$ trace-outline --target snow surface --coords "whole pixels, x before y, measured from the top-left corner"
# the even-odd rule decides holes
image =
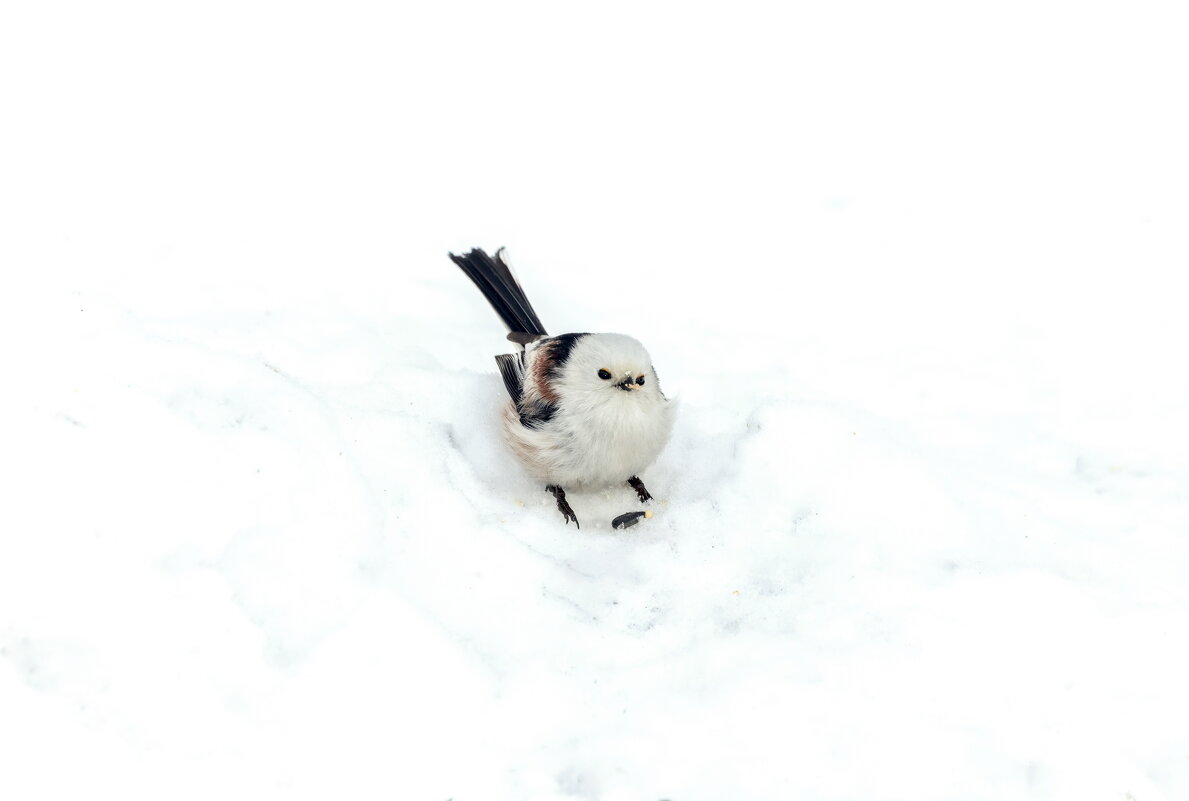
[[[1175,4],[623,4],[216,4],[13,4],[0,11],[0,264],[4,264],[0,578],[0,796],[6,798],[561,799],[1113,799],[1189,799],[1189,394],[1186,308],[1189,57]],[[637,506],[628,489],[570,495],[583,529],[563,526],[550,497],[518,468],[498,438],[502,328],[445,251],[504,245],[550,330],[625,331],[650,347],[664,388],[682,404],[673,441],[645,477],[657,515],[619,533],[609,519]]]

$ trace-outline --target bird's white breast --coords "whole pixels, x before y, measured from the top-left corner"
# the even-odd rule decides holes
[[[632,393],[624,393],[624,397],[615,399],[615,403],[600,403],[585,409],[580,405],[559,415],[559,428],[565,431],[573,445],[572,474],[567,480],[570,485],[607,485],[621,483],[645,470],[657,457],[667,441],[673,422],[672,405],[663,399],[639,396]]]

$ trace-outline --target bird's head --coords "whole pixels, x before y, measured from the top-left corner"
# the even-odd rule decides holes
[[[587,396],[612,393],[619,397],[662,398],[648,352],[636,339],[621,334],[588,334],[575,343],[559,379],[566,391]]]

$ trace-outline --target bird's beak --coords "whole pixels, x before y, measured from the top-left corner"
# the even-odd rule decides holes
[[[638,389],[638,387],[633,377],[627,377],[617,384],[618,388],[625,391],[632,391]]]

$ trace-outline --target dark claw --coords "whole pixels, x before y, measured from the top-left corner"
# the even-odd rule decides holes
[[[566,525],[572,520],[575,524],[580,530],[580,525],[575,513],[567,502],[564,489],[559,486],[549,485],[545,489],[553,494],[557,502],[557,508],[563,515]]]
[[[652,497],[641,480],[641,479],[635,476],[632,476],[626,481],[636,492],[640,501],[645,502],[651,500]]]

